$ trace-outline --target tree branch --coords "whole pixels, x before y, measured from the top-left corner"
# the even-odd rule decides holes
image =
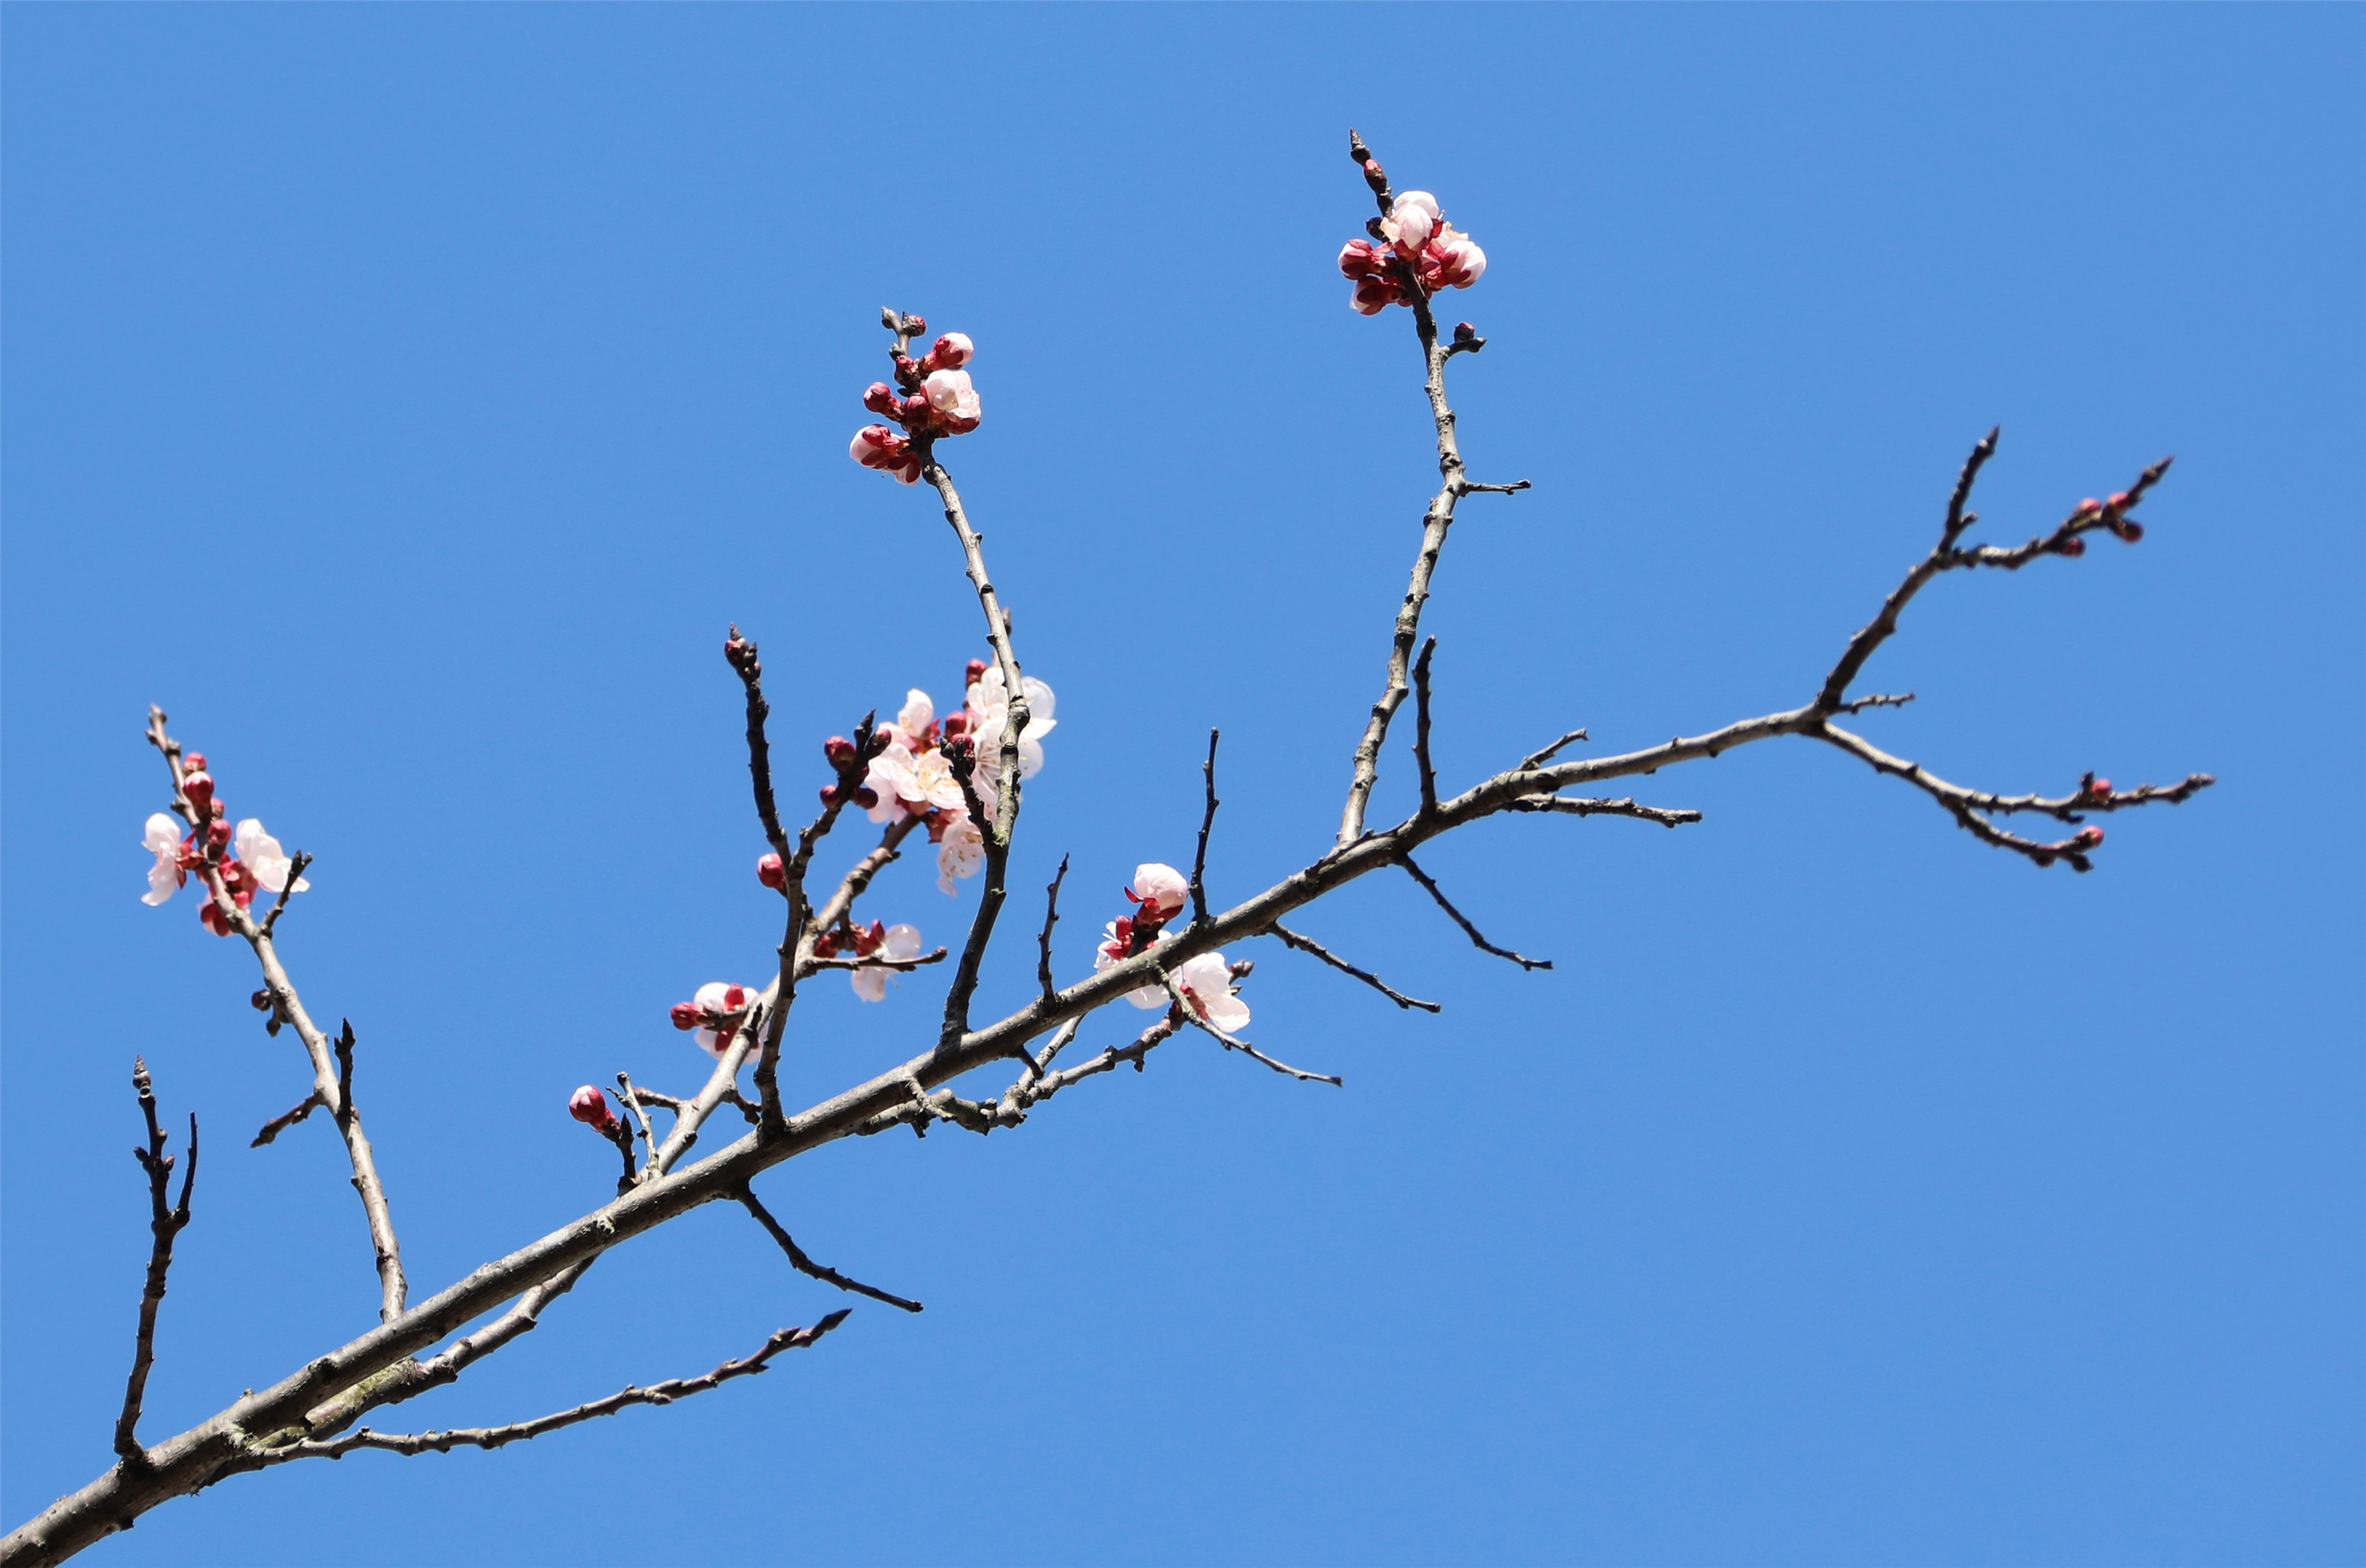
[[[1417,767],[1422,816],[1434,816],[1437,809],[1436,780],[1430,750],[1431,707],[1430,669],[1437,639],[1433,636],[1425,639],[1414,670],[1416,702],[1416,725],[1414,750]]]
[[[1425,1010],[1434,1014],[1441,1010],[1440,1004],[1421,1000],[1399,992],[1374,975],[1340,958],[1314,941],[1276,923],[1266,931],[1292,948],[1310,953],[1331,966],[1361,981],[1380,991],[1403,1009]]]
[[[1057,902],[1059,892],[1069,868],[1069,858],[1065,853],[1053,878],[1046,886],[1047,900],[1045,919],[1039,936],[1038,980],[1042,996],[1048,999],[1056,998],[1057,989],[1053,976],[1052,940],[1058,918]]]
[[[1189,885],[1189,890],[1194,911],[1193,924],[1205,926],[1210,919],[1204,883],[1204,872],[1212,825],[1220,802],[1215,792],[1214,766],[1221,731],[1211,728],[1207,759],[1203,764],[1205,800],[1202,821],[1200,828]]]
[[[1530,959],[1514,951],[1498,946],[1489,942],[1447,897],[1439,886],[1406,854],[1400,854],[1396,860],[1467,934],[1476,946],[1482,951],[1517,964],[1525,970],[1549,969],[1553,967],[1551,961]]]
[[[849,1278],[832,1268],[817,1264],[799,1246],[749,1188],[742,1188],[736,1197],[781,1247],[794,1267],[810,1277],[833,1285],[841,1290],[863,1295],[915,1314],[924,1310],[921,1303],[904,1298]]]
[[[145,1453],[136,1436],[147,1379],[153,1361],[153,1337],[157,1316],[165,1293],[175,1239],[190,1220],[190,1201],[198,1155],[197,1117],[191,1114],[186,1163],[177,1207],[168,1207],[168,1186],[175,1157],[165,1153],[168,1140],[160,1124],[156,1100],[143,1058],[136,1056],[132,1079],[146,1125],[146,1144],[132,1150],[149,1182],[152,1214],[152,1251],[144,1280],[135,1344],[135,1353],[113,1439],[115,1452],[127,1462],[145,1466]]]
[[[1701,812],[1687,808],[1663,808],[1639,805],[1630,797],[1612,800],[1539,795],[1517,798],[1508,804],[1507,810],[1530,813],[1555,813],[1579,816],[1613,815],[1656,822],[1672,829],[1679,825],[1701,821]]]

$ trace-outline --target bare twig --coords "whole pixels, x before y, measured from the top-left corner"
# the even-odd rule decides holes
[[[1214,771],[1220,731],[1211,728],[1207,758],[1203,763],[1205,798],[1202,821],[1200,827],[1189,884],[1194,925],[1204,926],[1209,922],[1209,911],[1205,891],[1204,875],[1207,854],[1213,822],[1220,802],[1216,795]]]
[[[1278,922],[1268,928],[1268,933],[1285,942],[1289,946],[1314,956],[1335,968],[1362,981],[1380,992],[1403,1009],[1425,1010],[1434,1014],[1441,1010],[1440,1004],[1418,999],[1399,992],[1374,975],[1340,958],[1312,939],[1291,931]]]
[[[319,1094],[315,1091],[291,1110],[273,1118],[265,1123],[251,1143],[250,1147],[260,1147],[274,1142],[280,1133],[308,1118],[312,1111],[323,1103]]]
[[[292,854],[286,877],[272,907],[262,922],[262,930],[266,936],[270,935],[307,867],[312,863],[312,857],[299,849]]]
[[[1280,1074],[1303,1081],[1318,1081],[1343,1088],[1344,1079],[1337,1076],[1320,1074],[1294,1067],[1262,1052],[1249,1043],[1228,1032],[1213,1023],[1171,975],[1162,974],[1161,977],[1177,1009],[1180,1010],[1189,1022],[1208,1034],[1228,1049],[1239,1051]]]
[[[758,645],[742,637],[736,624],[731,624],[725,647],[727,659],[742,681],[745,695],[746,739],[754,800],[761,827],[774,852],[786,858],[791,848],[779,818],[771,775],[766,724],[771,708],[761,688],[761,671]]]
[[[1396,860],[1467,934],[1480,950],[1518,964],[1524,970],[1549,969],[1553,967],[1551,961],[1530,959],[1514,951],[1498,946],[1489,942],[1447,897],[1439,886],[1406,854],[1400,854]]]
[[[1430,750],[1431,706],[1430,670],[1437,639],[1433,636],[1425,639],[1413,671],[1416,701],[1416,722],[1414,750],[1417,767],[1422,816],[1434,817],[1437,808],[1436,781]]]
[[[1039,936],[1038,980],[1042,995],[1048,999],[1056,998],[1057,988],[1053,976],[1052,940],[1058,918],[1057,902],[1059,892],[1069,868],[1069,858],[1065,853],[1053,878],[1046,888],[1047,899],[1045,919]]]
[[[175,1238],[189,1222],[191,1196],[198,1155],[197,1117],[191,1114],[186,1163],[177,1206],[168,1207],[168,1186],[175,1157],[164,1152],[169,1141],[161,1125],[150,1076],[141,1058],[136,1056],[133,1082],[146,1126],[146,1143],[132,1150],[149,1182],[152,1214],[152,1250],[140,1306],[133,1362],[114,1435],[114,1450],[125,1462],[146,1466],[145,1453],[136,1436],[147,1379],[153,1361],[153,1337],[158,1312],[165,1293]]]
[[[1691,808],[1666,808],[1639,805],[1633,798],[1602,799],[1541,795],[1517,798],[1508,804],[1507,810],[1529,813],[1556,813],[1584,817],[1598,815],[1620,816],[1655,822],[1669,828],[1702,820],[1702,813]]]
[[[1515,771],[1526,771],[1537,768],[1571,744],[1589,738],[1587,729],[1581,728],[1568,732],[1545,748],[1524,758]]]
[[[413,1434],[378,1434],[365,1427],[329,1441],[308,1440],[248,1455],[256,1467],[310,1458],[342,1458],[344,1454],[367,1449],[410,1455],[468,1447],[491,1450],[640,1404],[669,1404],[678,1399],[710,1390],[732,1379],[765,1371],[771,1359],[784,1350],[807,1347],[841,1324],[851,1309],[839,1309],[811,1327],[777,1330],[750,1356],[724,1362],[702,1376],[665,1381],[644,1389],[629,1386],[617,1393],[560,1412],[526,1421],[492,1427],[458,1428]]]
[[[916,1314],[923,1310],[923,1304],[856,1280],[831,1268],[816,1263],[800,1247],[749,1189],[743,1187],[735,1196],[772,1237],[795,1269],[806,1275],[849,1292],[863,1295]]]
[[[645,1179],[659,1171],[655,1162],[659,1145],[641,1099],[627,1072],[620,1071],[616,1075],[620,1098],[624,1100],[637,1128],[647,1152],[647,1158],[639,1179]],[[630,1161],[628,1153],[627,1167],[629,1172]]]

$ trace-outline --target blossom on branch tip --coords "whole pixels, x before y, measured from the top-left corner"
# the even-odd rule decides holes
[[[595,1085],[583,1085],[569,1097],[568,1107],[571,1118],[593,1127],[603,1134],[613,1134],[617,1125],[616,1119],[609,1108],[605,1094]]]
[[[907,923],[882,928],[875,921],[872,931],[878,933],[871,946],[861,951],[859,955],[901,961],[918,957],[921,950],[921,937],[917,928]],[[884,999],[889,971],[884,968],[855,968],[849,973],[854,993],[862,1000],[875,1002]]]
[[[1425,192],[1411,191],[1398,195],[1388,216],[1377,223],[1378,243],[1360,239],[1348,241],[1337,257],[1341,273],[1356,282],[1349,305],[1360,314],[1377,314],[1391,303],[1409,303],[1414,288],[1425,298],[1446,288],[1470,288],[1487,267],[1484,253],[1468,235],[1455,230],[1444,218],[1435,197]]]
[[[156,857],[148,874],[149,890],[141,900],[151,906],[159,906],[169,900],[186,879],[186,869],[183,863],[184,831],[180,820],[166,812],[152,813],[145,822],[142,847]]]
[[[235,830],[234,842],[236,858],[251,868],[255,881],[263,890],[277,893],[286,890],[297,892],[310,890],[309,879],[298,875],[291,887],[287,880],[293,859],[285,853],[279,841],[265,831],[258,818],[246,818],[239,822]]]

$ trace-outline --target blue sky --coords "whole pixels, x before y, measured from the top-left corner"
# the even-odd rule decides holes
[[[1331,258],[1369,210],[1342,144],[1349,123],[1488,250],[1488,276],[1453,305],[1493,340],[1454,379],[1473,468],[1536,491],[1470,502],[1436,585],[1440,767],[1467,783],[1579,723],[1617,750],[1797,703],[1930,538],[1966,450],[2003,424],[1977,508],[2014,542],[2174,450],[2143,545],[1933,587],[1865,682],[1921,695],[1865,730],[1952,778],[2006,791],[2218,773],[2194,804],[2115,818],[2092,876],[1984,852],[1921,797],[1799,741],[1638,781],[1701,827],[1522,818],[1467,833],[1426,860],[1493,935],[1558,964],[1528,976],[1474,953],[1409,885],[1359,883],[1301,926],[1448,1010],[1414,1018],[1267,942],[1247,991],[1261,1044],[1347,1080],[1299,1086],[1186,1040],[984,1142],[952,1130],[836,1145],[767,1177],[767,1198],[816,1256],[930,1303],[918,1319],[873,1307],[766,1378],[489,1455],[356,1459],[242,1479],[153,1514],[92,1562],[640,1562],[653,1550],[835,1562],[2309,1563],[2366,1556],[2360,614],[2365,17],[2354,8],[142,8],[15,6],[5,29],[5,1502],[11,1524],[104,1466],[145,1249],[130,1055],[208,1139],[162,1332],[147,1433],[174,1431],[372,1322],[370,1258],[328,1128],[242,1146],[305,1089],[300,1055],[247,1010],[252,964],[175,905],[142,908],[139,820],[165,801],[139,727],[151,700],[214,760],[225,799],[321,859],[283,946],[312,1009],[359,1031],[359,1089],[422,1292],[599,1202],[613,1162],[560,1107],[618,1069],[679,1091],[704,1063],[663,1016],[701,980],[758,976],[776,937],[719,637],[734,619],[764,643],[791,795],[823,782],[816,741],[917,683],[948,700],[981,638],[952,543],[927,500],[846,460],[890,302],[975,337],[985,426],[948,447],[1034,672],[1061,696],[1013,872],[1029,891],[1074,856],[1060,966],[1076,976],[1136,861],[1188,859],[1207,727],[1225,731],[1212,891],[1229,903],[1320,852],[1435,476],[1409,320],[1352,316]],[[503,1421],[708,1365],[838,1305],[734,1213],[705,1212],[606,1259],[525,1344],[400,1414],[411,1426]],[[938,993],[917,980],[872,1009],[827,984],[800,1007],[783,1081],[812,1100],[918,1048]],[[883,880],[876,909],[952,941],[969,914],[915,857]],[[988,968],[987,1010],[1028,994],[1023,940]],[[1394,750],[1376,816],[1412,798]]]

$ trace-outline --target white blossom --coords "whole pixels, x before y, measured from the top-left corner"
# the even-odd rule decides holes
[[[728,1026],[723,1029],[701,1025],[693,1035],[694,1043],[718,1059],[723,1056],[737,1028],[737,1016],[753,1005],[759,994],[756,988],[722,982],[709,982],[700,987],[693,998],[694,1003],[703,1010],[710,1009],[727,1016]]]
[[[974,876],[982,866],[984,858],[984,835],[979,826],[965,815],[947,827],[939,847],[937,862],[940,872],[938,885],[946,895],[955,894],[954,879]]]
[[[1404,254],[1416,257],[1427,243],[1440,219],[1440,209],[1434,197],[1424,191],[1407,191],[1398,195],[1382,227],[1384,231],[1402,247]]]
[[[1251,1011],[1234,991],[1228,963],[1221,953],[1210,953],[1189,959],[1173,973],[1177,985],[1208,1023],[1228,1034],[1236,1033],[1248,1025]]]
[[[873,761],[864,783],[879,795],[878,803],[868,810],[873,821],[888,821],[899,808],[920,816],[933,809],[961,810],[964,805],[959,784],[941,752],[934,749],[917,753],[901,744],[892,744]]]
[[[908,924],[898,924],[885,928],[884,940],[871,956],[897,960],[916,958],[921,951],[921,937],[917,928]],[[884,999],[889,969],[865,966],[851,971],[850,978],[855,994],[863,1000],[876,1002]]]
[[[968,371],[944,367],[930,373],[922,381],[922,389],[933,409],[949,419],[974,422],[980,418],[980,401]]]
[[[1127,952],[1128,937],[1120,933],[1117,921],[1112,920],[1105,926],[1104,939],[1097,947],[1094,966],[1096,974],[1132,955]],[[1163,986],[1155,980],[1150,984],[1124,993],[1124,999],[1140,1009],[1150,1009],[1166,1006],[1171,999]],[[1163,933],[1151,944],[1153,948],[1171,939]]]
[[[254,873],[260,887],[276,894],[288,887],[287,878],[293,863],[276,839],[266,832],[258,818],[244,818],[238,823],[234,838],[234,852]],[[310,889],[309,880],[299,875],[291,890],[299,892]]]
[[[999,776],[998,760],[1007,725],[1008,704],[1007,688],[998,665],[990,665],[981,678],[969,688],[964,700],[972,716],[971,735],[979,779]],[[1029,706],[1029,719],[1019,742],[1021,778],[1032,777],[1043,764],[1042,739],[1056,728],[1054,694],[1048,685],[1033,677],[1021,676],[1021,688]]]
[[[159,906],[170,899],[186,877],[177,863],[184,829],[179,819],[168,813],[157,812],[145,820],[142,846],[156,857],[148,875],[149,890],[141,900],[151,906]]]
[[[1161,863],[1144,863],[1137,867],[1130,890],[1146,909],[1163,919],[1171,917],[1181,910],[1189,896],[1189,881],[1177,869]]]
[[[934,722],[935,713],[932,700],[925,691],[915,688],[907,690],[907,701],[896,716],[894,727],[902,732],[905,745],[916,747],[918,737]]]

